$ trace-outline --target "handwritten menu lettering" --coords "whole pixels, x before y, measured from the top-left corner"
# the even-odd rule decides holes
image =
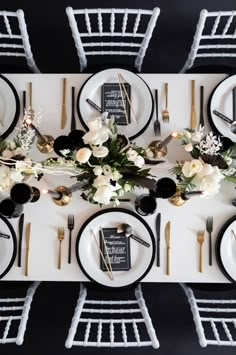
[[[117,233],[116,228],[103,228],[103,233],[112,268],[113,272],[114,271],[130,270],[130,239],[125,236],[124,233]],[[100,248],[108,265],[108,259],[100,230],[99,234]],[[103,271],[107,270],[101,257],[100,259],[100,264]]]
[[[102,100],[101,104],[103,113],[104,112],[108,112],[109,116],[114,115],[115,119],[117,125],[127,125],[126,117],[123,103],[122,96],[123,94],[123,97],[126,109],[129,124],[130,122],[130,106],[127,99],[124,91],[122,87],[122,93],[121,95],[120,87],[118,83],[105,83],[102,87]],[[126,83],[124,83],[124,85],[130,100],[131,100],[131,89],[130,84]]]

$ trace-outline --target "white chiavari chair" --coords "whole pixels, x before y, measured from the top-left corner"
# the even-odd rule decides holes
[[[79,296],[72,320],[65,346],[70,349],[72,346],[97,347],[142,347],[151,346],[156,349],[160,346],[147,309],[140,285],[137,286],[133,291],[135,296],[128,300],[120,300],[118,297],[114,300],[87,299],[87,288],[81,284]]]
[[[152,35],[160,11],[157,7],[152,10],[132,9],[84,9],[75,9],[67,6],[66,11],[68,18],[80,63],[80,71],[82,72],[87,66],[87,56],[100,55],[112,55],[135,56],[135,68],[141,72],[142,63]],[[85,22],[86,31],[80,32],[79,26],[83,22]],[[105,23],[104,17],[109,15],[109,24],[108,29]],[[92,18],[96,16],[96,25],[93,26]],[[150,19],[142,27],[142,19],[144,22],[146,18]],[[130,28],[129,23],[132,23],[132,29]]]
[[[190,69],[198,58],[214,58],[218,57],[224,58],[226,57],[231,58],[236,57],[236,11],[219,11],[209,12],[204,8],[200,13],[200,15],[193,41],[188,57],[183,67],[180,72],[183,73]]]
[[[9,11],[0,11],[0,23],[1,27],[0,38],[0,57],[25,57],[28,65],[32,72],[36,73],[40,73],[40,72],[35,62],[29,41],[29,37],[26,24],[23,10],[20,9],[15,12]]]
[[[20,295],[19,297],[1,297],[0,300],[0,344],[15,343],[20,346],[23,342],[30,310],[32,301],[36,290],[40,283],[41,282],[33,282],[25,291],[24,296]]]
[[[201,296],[195,297],[195,291],[191,287],[185,284],[181,284],[181,285],[187,297],[192,313],[197,333],[199,340],[200,346],[205,347],[208,345],[229,346],[236,346],[236,295],[235,291],[229,291],[234,293],[234,299],[228,297],[226,298],[223,291],[223,298],[222,296],[222,292],[218,292],[218,297],[212,292],[204,293],[204,298]],[[201,290],[199,294],[203,293]]]

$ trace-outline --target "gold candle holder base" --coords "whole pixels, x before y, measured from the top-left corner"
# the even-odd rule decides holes
[[[41,153],[49,154],[49,153],[53,151],[54,139],[52,136],[48,135],[43,135],[44,140],[43,140],[39,138],[37,142],[37,147]]]
[[[148,147],[151,151],[153,153],[153,157],[157,159],[159,159],[165,156],[166,156],[167,152],[167,146],[161,147],[160,149],[159,145],[161,141],[160,140],[156,140],[152,142],[151,142]]]
[[[182,191],[178,190],[177,190],[175,194],[167,200],[170,202],[170,203],[176,206],[182,206],[187,200],[182,198]]]
[[[69,204],[72,199],[72,194],[70,190],[67,187],[63,186],[59,186],[54,190],[56,191],[60,193],[61,193],[61,197],[59,199],[53,198],[51,199],[59,206],[64,206]]]

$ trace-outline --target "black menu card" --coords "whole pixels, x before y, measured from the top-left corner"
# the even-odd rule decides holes
[[[124,233],[117,233],[117,228],[104,228],[102,229],[107,249],[109,255],[112,271],[116,271],[129,270],[131,266],[130,257],[130,238],[127,238]],[[104,257],[109,268],[109,262],[107,256],[106,249],[103,242],[102,233],[100,229],[99,233],[99,237],[100,247],[102,251]],[[107,271],[106,267],[103,261],[102,257],[100,257],[100,266],[103,271]]]
[[[125,94],[125,93],[122,87],[121,86],[122,93],[121,95],[120,87],[118,83],[106,83],[102,85],[102,94],[101,96],[102,100],[101,104],[102,108],[102,112],[108,112],[110,117],[112,114],[115,118],[115,120],[117,125],[127,125],[127,122],[123,103],[122,96],[123,94],[123,97],[126,109],[128,119],[128,123],[130,123],[131,118],[130,117],[130,106]],[[130,100],[131,102],[131,88],[130,84],[126,83],[124,83],[125,88],[127,93]]]

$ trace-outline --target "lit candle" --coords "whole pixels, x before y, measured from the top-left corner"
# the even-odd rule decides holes
[[[53,198],[58,199],[60,199],[62,195],[61,194],[60,192],[47,189],[44,189],[43,191],[42,189],[42,193],[46,194],[50,194]]]
[[[198,195],[202,195],[203,193],[203,191],[190,191],[188,192],[183,192],[181,195],[181,196],[184,200],[188,200],[190,198]]]
[[[36,135],[40,140],[45,141],[45,138],[33,124],[31,119],[30,118],[26,118],[25,121],[35,132]]]
[[[171,134],[166,138],[158,144],[158,148],[162,148],[166,146],[172,139],[177,137],[177,133],[175,132]]]

